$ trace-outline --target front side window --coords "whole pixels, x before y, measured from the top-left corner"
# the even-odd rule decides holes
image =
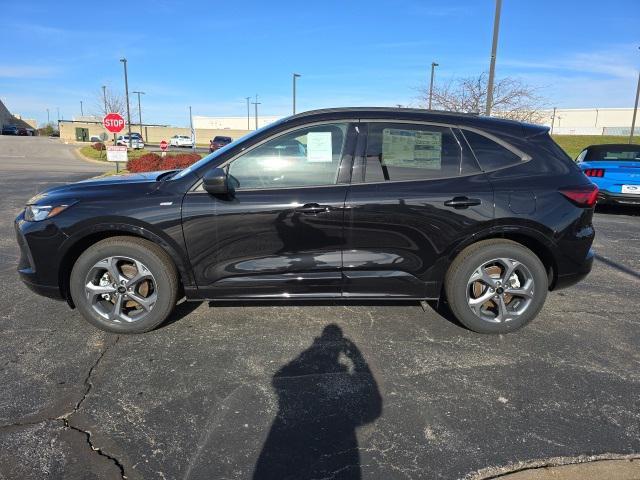
[[[426,125],[375,123],[370,123],[366,151],[365,182],[417,180],[441,178],[460,175],[462,153],[459,143],[450,128]]]
[[[255,148],[233,161],[229,167],[229,174],[239,183],[238,189],[256,189],[332,185],[336,183],[348,129],[348,123],[337,123],[309,127],[282,135]]]

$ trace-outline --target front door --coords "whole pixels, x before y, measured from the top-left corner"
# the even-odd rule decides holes
[[[442,274],[441,263],[451,247],[476,232],[480,224],[493,220],[493,192],[490,184],[480,170],[467,145],[454,128],[426,124],[369,122],[365,150],[354,165],[353,180],[346,201],[344,267],[345,282],[344,297],[361,297],[438,298]]]
[[[208,298],[293,298],[303,296],[334,297],[341,295],[344,204],[348,188],[343,172],[350,172],[355,128],[347,123],[333,123],[307,127],[288,132],[249,148],[246,152],[230,161],[226,167],[231,181],[238,184],[235,191],[227,196],[212,196],[202,189],[187,194],[183,204],[183,228],[188,251],[201,295]]]

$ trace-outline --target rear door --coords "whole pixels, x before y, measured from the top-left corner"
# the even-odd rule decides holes
[[[361,297],[437,298],[442,280],[442,265],[452,246],[476,231],[482,223],[491,221],[494,215],[493,192],[490,184],[480,170],[467,145],[461,138],[458,130],[447,126],[418,123],[398,123],[383,121],[370,121],[362,127],[367,130],[366,141],[361,143],[345,205],[344,297]]]

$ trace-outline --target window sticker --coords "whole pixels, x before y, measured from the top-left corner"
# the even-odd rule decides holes
[[[309,132],[307,135],[307,161],[311,163],[332,162],[332,132]]]
[[[442,143],[442,136],[441,132],[432,132],[409,130],[385,128],[382,133],[382,144],[383,164],[387,166],[401,167],[408,168],[441,169]]]

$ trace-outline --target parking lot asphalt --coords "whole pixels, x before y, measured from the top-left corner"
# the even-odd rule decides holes
[[[18,255],[12,220],[30,196],[49,185],[83,179],[98,173],[103,166],[84,162],[73,155],[72,148],[49,139],[0,137],[0,189],[4,206],[0,223],[0,478],[217,479],[282,478],[285,465],[297,480],[322,467],[325,479],[491,478],[532,465],[637,456],[640,452],[640,215],[635,211],[607,210],[595,214],[597,259],[590,277],[573,288],[551,293],[539,317],[522,331],[502,336],[478,335],[415,303],[243,305],[180,304],[168,325],[139,336],[119,336],[95,330],[65,304],[36,296],[20,283],[14,269]]]

